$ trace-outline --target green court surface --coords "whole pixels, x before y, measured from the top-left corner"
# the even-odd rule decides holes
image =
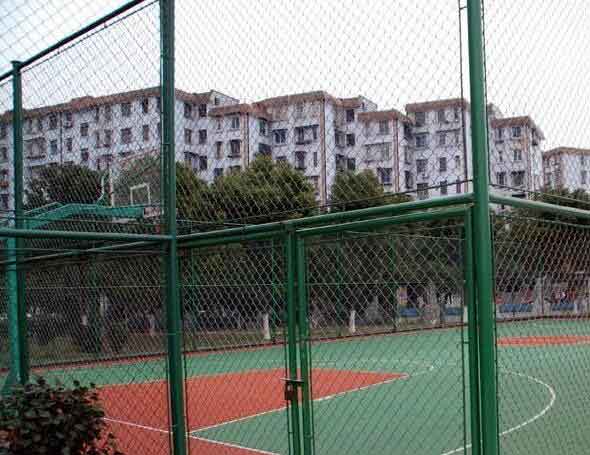
[[[314,448],[317,454],[450,454],[470,452],[469,388],[466,328],[445,329],[314,342],[311,348],[313,371],[330,371],[333,393],[316,397],[313,403]],[[590,452],[590,434],[583,422],[590,422],[590,345],[584,337],[590,335],[590,320],[545,320],[498,324],[498,384],[501,445],[505,454],[581,454]],[[289,453],[288,438],[289,425],[284,404],[260,395],[282,396],[282,382],[273,379],[264,384],[243,382],[229,401],[224,399],[223,383],[234,373],[260,372],[284,369],[284,347],[277,345],[272,347],[185,355],[187,406],[191,436],[220,443],[205,453],[224,453],[230,447],[238,448],[236,453]],[[73,378],[98,385],[155,383],[165,378],[165,362],[156,359],[43,371],[45,376],[62,379]],[[355,373],[400,375],[393,378],[346,385],[347,377]],[[212,425],[190,424],[213,412],[222,416]],[[209,389],[193,386],[210,377],[220,378]],[[142,423],[143,415],[133,417],[134,423]],[[517,344],[502,342],[519,336]],[[315,391],[329,385],[313,383]],[[219,406],[228,406],[233,409],[219,411]]]

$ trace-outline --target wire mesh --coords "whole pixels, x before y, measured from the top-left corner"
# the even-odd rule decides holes
[[[265,453],[289,453],[287,406],[284,395],[284,378],[288,377],[286,357],[285,245],[277,239],[223,246],[185,249],[182,253],[181,266],[186,382],[186,403],[190,453],[226,453],[232,446],[245,452],[261,450]]]
[[[553,453],[558,452],[583,453],[588,442],[583,429],[587,414],[587,385],[584,377],[589,361],[585,346],[590,338],[589,314],[588,259],[586,252],[589,239],[587,223],[521,210],[515,210],[508,215],[497,217],[495,222],[496,304],[499,387],[499,407],[502,453]]]
[[[458,448],[461,453],[467,442],[466,403],[464,378],[463,317],[465,308],[463,290],[463,239],[461,223],[451,222],[427,226],[409,225],[384,233],[344,233],[340,238],[314,239],[306,243],[308,314],[311,344],[310,349],[311,387],[313,391],[313,433],[315,453],[441,453]],[[342,390],[332,395],[325,396],[326,376]]]
[[[26,296],[28,339],[32,375],[41,375],[50,380],[70,384],[75,380],[98,385],[109,428],[118,438],[120,448],[126,453],[168,453],[168,417],[165,352],[165,312],[163,302],[161,259],[149,251],[134,252],[129,251],[122,253],[85,254],[68,258],[33,263],[27,266],[26,277],[27,289]]]

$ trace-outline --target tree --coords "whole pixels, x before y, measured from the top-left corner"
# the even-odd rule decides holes
[[[386,194],[381,183],[372,171],[366,170],[357,173],[348,171],[338,173],[332,187],[332,194],[331,203],[333,212],[361,209],[376,206],[411,201],[410,197],[404,194]]]
[[[260,223],[296,218],[311,215],[316,205],[314,190],[312,186],[301,173],[292,168],[288,163],[273,163],[270,158],[263,156],[258,156],[247,169],[243,170],[218,178],[212,187],[214,193],[213,197],[218,213],[222,215],[223,220],[235,222]]]
[[[56,202],[61,204],[78,203],[92,204],[97,202],[101,195],[101,173],[79,165],[58,165],[43,168],[38,177],[32,179],[25,190],[25,210],[33,209],[47,204]]]

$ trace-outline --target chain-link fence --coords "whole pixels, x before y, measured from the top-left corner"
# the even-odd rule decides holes
[[[587,71],[586,6],[578,1],[562,5],[525,1],[513,4],[478,0],[426,2],[252,2],[210,3],[168,0],[81,2],[61,8],[35,1],[0,6],[0,48],[16,62],[0,61],[0,66],[0,160],[0,388],[3,392],[37,374],[68,385],[76,381],[97,384],[109,427],[124,453],[225,454],[455,454],[586,453],[585,407],[590,284],[587,267],[590,152],[587,134],[586,87],[578,82]]]

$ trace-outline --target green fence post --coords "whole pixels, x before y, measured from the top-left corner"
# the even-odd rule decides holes
[[[474,246],[474,257],[479,329],[478,339],[479,343],[481,418],[482,454],[487,455],[498,455],[498,437],[497,386],[496,375],[494,303],[491,230],[490,224],[487,131],[486,102],[481,0],[467,0],[469,67],[471,103],[472,150],[473,164],[473,181],[475,201],[473,210]]]
[[[303,452],[306,455],[310,455],[314,453],[313,416],[311,384],[311,366],[310,337],[308,314],[309,311],[306,272],[306,259],[304,239],[298,238],[296,242],[297,288],[297,302],[300,344],[300,361],[302,396]]]
[[[162,147],[162,164],[165,171],[164,179],[160,184],[164,185],[165,219],[166,230],[170,238],[167,242],[164,254],[165,268],[167,343],[167,364],[168,368],[171,432],[174,455],[183,455],[187,453],[183,369],[181,312],[178,288],[178,264],[176,210],[176,181],[175,136],[174,29],[175,0],[160,0],[161,65]]]
[[[24,238],[8,238],[9,255],[15,260],[14,267],[8,267],[9,311],[10,320],[9,327],[11,334],[11,367],[12,377],[22,384],[28,382],[29,375],[26,306],[24,295],[25,289],[25,275],[22,262]],[[22,130],[23,122],[21,63],[13,60],[13,141],[14,153],[13,157],[14,187],[14,228],[23,230],[23,134]]]
[[[296,262],[296,245],[294,232],[289,232],[285,238],[287,286],[286,288],[287,314],[287,341],[286,339],[287,349],[288,371],[291,390],[296,391],[288,396],[289,400],[289,404],[291,428],[291,442],[294,455],[301,455],[301,443],[299,413],[298,389],[293,385],[298,382],[297,329],[296,275],[297,271]]]
[[[479,455],[481,451],[480,414],[479,389],[478,335],[477,324],[477,316],[476,295],[474,279],[473,256],[473,228],[471,212],[468,211],[465,218],[464,272],[465,288],[465,302],[467,306],[468,356],[469,382],[470,392],[469,397],[471,433],[472,455]]]

